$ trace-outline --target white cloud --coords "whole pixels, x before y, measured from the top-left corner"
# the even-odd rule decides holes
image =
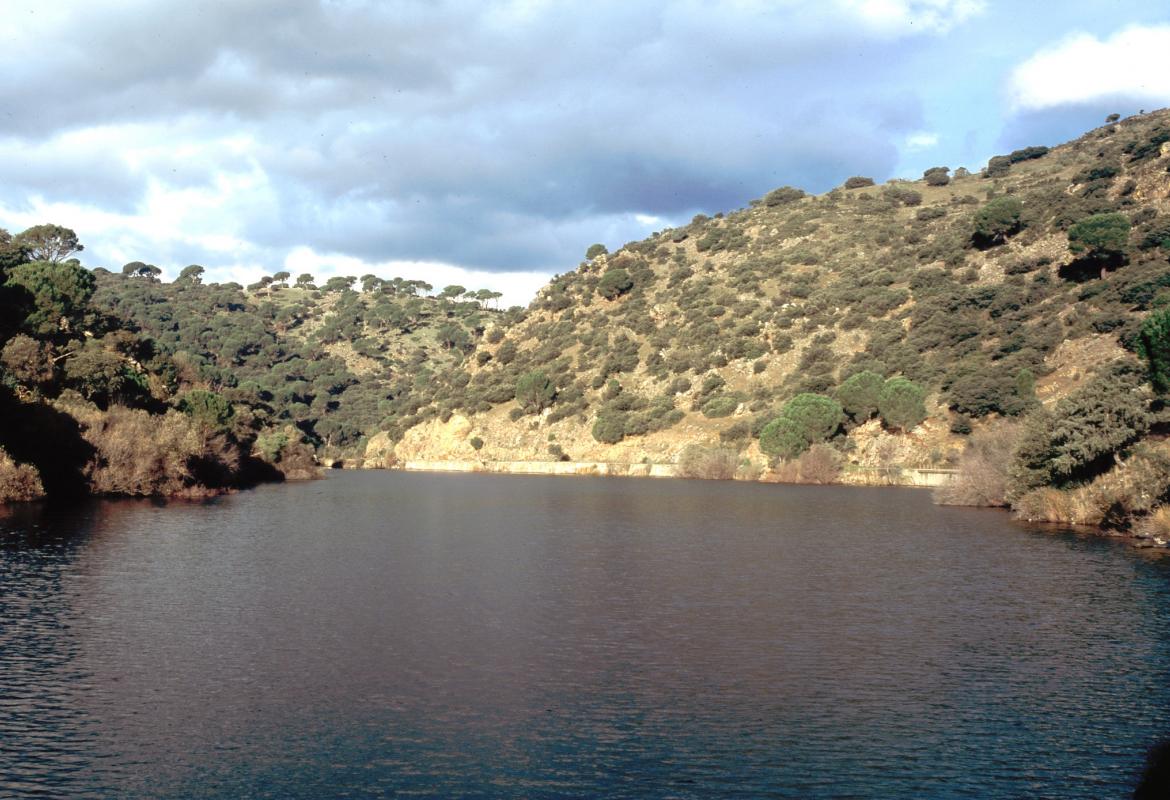
[[[548,282],[549,274],[542,272],[508,272],[475,270],[438,262],[393,260],[373,263],[349,256],[319,253],[307,247],[297,247],[285,259],[283,268],[295,276],[302,273],[312,273],[319,284],[336,275],[360,277],[365,274],[374,274],[384,278],[399,277],[411,280],[423,280],[437,288],[449,285],[461,285],[470,290],[487,289],[501,292],[500,308],[516,305],[526,306],[534,297],[537,291]],[[248,274],[243,280],[254,280],[260,276]]]
[[[1170,26],[1136,27],[1127,28],[1104,40],[1084,33],[1074,35],[1034,55],[1015,69],[1009,83],[1010,100],[1014,110],[1040,110],[1062,105],[1119,97],[1148,101],[1152,104],[1170,104]]]
[[[857,15],[872,27],[885,32],[905,34],[915,32],[944,33],[986,9],[984,0],[840,0],[841,5],[847,10]]]
[[[435,261],[390,260],[374,261],[336,253],[320,253],[304,245],[285,251],[279,248],[266,248],[252,244],[227,222],[233,216],[230,210],[221,218],[218,209],[230,204],[229,196],[247,197],[251,203],[264,194],[264,186],[254,178],[223,175],[215,190],[166,191],[153,183],[140,212],[121,214],[75,204],[49,202],[34,196],[23,210],[0,206],[0,222],[15,232],[52,219],[79,232],[86,249],[81,257],[86,265],[118,271],[123,264],[136,260],[159,263],[165,280],[172,280],[189,261],[207,260],[205,279],[210,282],[236,282],[246,285],[283,268],[295,274],[310,272],[322,283],[330,277],[374,274],[383,278],[423,279],[437,288],[455,283],[471,289],[489,289],[503,293],[500,306],[527,305],[548,281],[552,271],[493,271],[472,269]]]
[[[939,136],[935,133],[927,131],[921,131],[911,134],[906,138],[905,145],[908,150],[917,151],[931,148],[937,145],[939,141]]]
[[[85,264],[115,269],[131,259],[157,263],[168,275],[188,263],[203,263],[210,279],[248,281],[278,270],[298,247],[354,274],[411,269],[410,277],[497,289],[523,303],[553,270],[569,269],[592,241],[614,247],[695,214],[730,208],[783,183],[825,189],[864,163],[881,172],[921,121],[909,93],[874,90],[864,79],[884,71],[856,54],[883,53],[898,40],[945,32],[983,10],[982,0],[684,0],[662,5],[604,0],[585,10],[551,0],[386,5],[359,0],[268,1],[203,5],[166,0],[8,0],[0,26],[0,226],[16,230],[46,221],[74,227],[86,245]]]

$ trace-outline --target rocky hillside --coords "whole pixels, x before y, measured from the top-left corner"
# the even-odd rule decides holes
[[[494,293],[365,275],[315,285],[312,276],[278,272],[251,286],[202,283],[202,269],[192,264],[172,283],[159,282],[160,269],[141,262],[87,274],[75,260],[67,273],[88,287],[67,327],[33,313],[6,336],[0,376],[20,400],[72,391],[105,415],[127,404],[156,414],[183,410],[183,397],[196,390],[203,406],[229,415],[238,439],[272,464],[286,445],[310,445],[322,458],[381,467],[409,461],[579,461],[676,466],[682,475],[879,482],[901,468],[959,468],[968,476],[953,501],[1014,505],[1028,516],[1095,523],[1157,517],[1170,491],[1170,454],[1162,451],[1170,383],[1170,111],[1109,122],[1067,145],[1028,147],[993,159],[977,175],[939,165],[916,180],[876,183],[857,175],[819,197],[785,186],[737,211],[705,216],[611,252],[595,244],[577,268],[553,279],[527,309],[496,310]],[[8,267],[46,276],[65,267],[13,266],[45,255],[15,248]],[[23,303],[40,304],[38,283],[22,278]]]
[[[411,403],[385,418],[368,454],[372,460],[525,459],[675,462],[689,444],[736,450],[741,470],[757,474],[778,462],[776,452],[795,454],[759,437],[798,395],[821,395],[843,405],[842,425],[810,442],[824,441],[853,469],[955,465],[969,433],[987,420],[1019,416],[1070,395],[1105,365],[1128,358],[1143,319],[1170,283],[1166,252],[1170,245],[1170,113],[1164,111],[1109,123],[1066,145],[1031,147],[993,159],[979,175],[938,167],[917,180],[877,184],[858,176],[822,196],[782,187],[744,209],[695,220],[607,254],[596,246],[576,269],[554,279],[513,326],[491,322],[464,363],[411,395]],[[891,392],[904,408],[878,413],[878,394],[897,377]],[[914,411],[915,389],[921,390],[921,411]]]

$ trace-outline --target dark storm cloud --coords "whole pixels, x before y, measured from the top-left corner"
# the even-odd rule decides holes
[[[214,187],[221,174],[260,172],[270,201],[244,211],[234,204],[237,235],[274,252],[298,245],[370,259],[431,259],[490,269],[569,266],[590,240],[639,238],[649,231],[633,215],[683,222],[691,213],[736,208],[784,183],[822,192],[858,171],[883,179],[896,163],[898,143],[922,123],[922,112],[912,92],[880,90],[883,75],[908,47],[906,32],[860,21],[844,4],[750,3],[597,3],[588,7],[549,3],[349,2],[265,0],[235,3],[144,2],[111,10],[82,2],[52,20],[27,22],[27,37],[10,25],[0,60],[0,108],[21,110],[0,118],[0,135],[35,146],[55,141],[84,153],[87,132],[101,130],[107,158],[35,159],[0,171],[0,202],[10,205],[39,182],[49,200],[123,210],[143,200],[150,181],[174,188]],[[126,131],[124,150],[109,141],[110,131]]]

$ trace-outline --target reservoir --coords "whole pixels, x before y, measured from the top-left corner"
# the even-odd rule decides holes
[[[1104,538],[1024,526],[998,511],[935,507],[922,489],[781,486],[676,480],[529,477],[369,472],[339,474],[308,484],[274,485],[205,503],[92,501],[68,510],[10,509],[0,514],[0,796],[11,798],[629,797],[634,798],[1121,798],[1133,791],[1148,747],[1170,735],[1170,560]]]

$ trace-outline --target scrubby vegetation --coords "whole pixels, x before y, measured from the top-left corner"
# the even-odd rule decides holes
[[[0,230],[0,407],[5,423],[0,430],[0,500],[21,500],[49,494],[203,495],[265,479],[314,477],[317,472],[315,452],[357,445],[386,415],[388,403],[431,379],[431,364],[442,370],[463,359],[482,330],[484,306],[499,295],[448,286],[438,298],[417,297],[426,284],[364,276],[364,297],[349,288],[357,279],[345,279],[316,291],[310,275],[302,275],[296,288],[287,288],[289,274],[281,271],[246,290],[235,284],[203,285],[201,266],[187,266],[172,285],[159,282],[159,268],[135,261],[116,273],[103,269],[89,270],[69,256],[83,249],[72,230],[47,224],[13,236]],[[407,344],[405,331],[426,331],[421,340]],[[393,331],[398,341],[375,335]]]
[[[1030,146],[992,159],[981,173],[935,166],[916,181],[876,182],[856,176],[821,197],[783,186],[741,209],[707,216],[612,250],[593,244],[577,267],[552,279],[527,309],[496,310],[494,293],[365,275],[325,281],[278,271],[248,287],[204,283],[202,268],[191,264],[170,284],[147,262],[90,271],[68,258],[81,249],[76,236],[52,225],[0,239],[7,314],[0,316],[0,359],[7,407],[42,414],[44,430],[72,431],[76,475],[94,485],[100,473],[86,467],[104,447],[115,458],[123,431],[149,424],[182,455],[183,464],[156,462],[162,489],[126,471],[118,480],[99,478],[111,491],[160,491],[226,481],[254,459],[271,466],[303,464],[310,449],[322,457],[359,461],[374,438],[393,461],[408,458],[561,459],[674,462],[685,474],[758,474],[797,480],[849,479],[904,466],[958,468],[963,477],[947,501],[1011,505],[1032,516],[1070,496],[1103,524],[1155,528],[1166,494],[1156,478],[1170,372],[1170,157],[1164,153],[1170,114],[1160,112],[1114,122],[1064,146]],[[69,477],[40,471],[17,435],[0,440],[14,466],[35,466],[46,492]]]

